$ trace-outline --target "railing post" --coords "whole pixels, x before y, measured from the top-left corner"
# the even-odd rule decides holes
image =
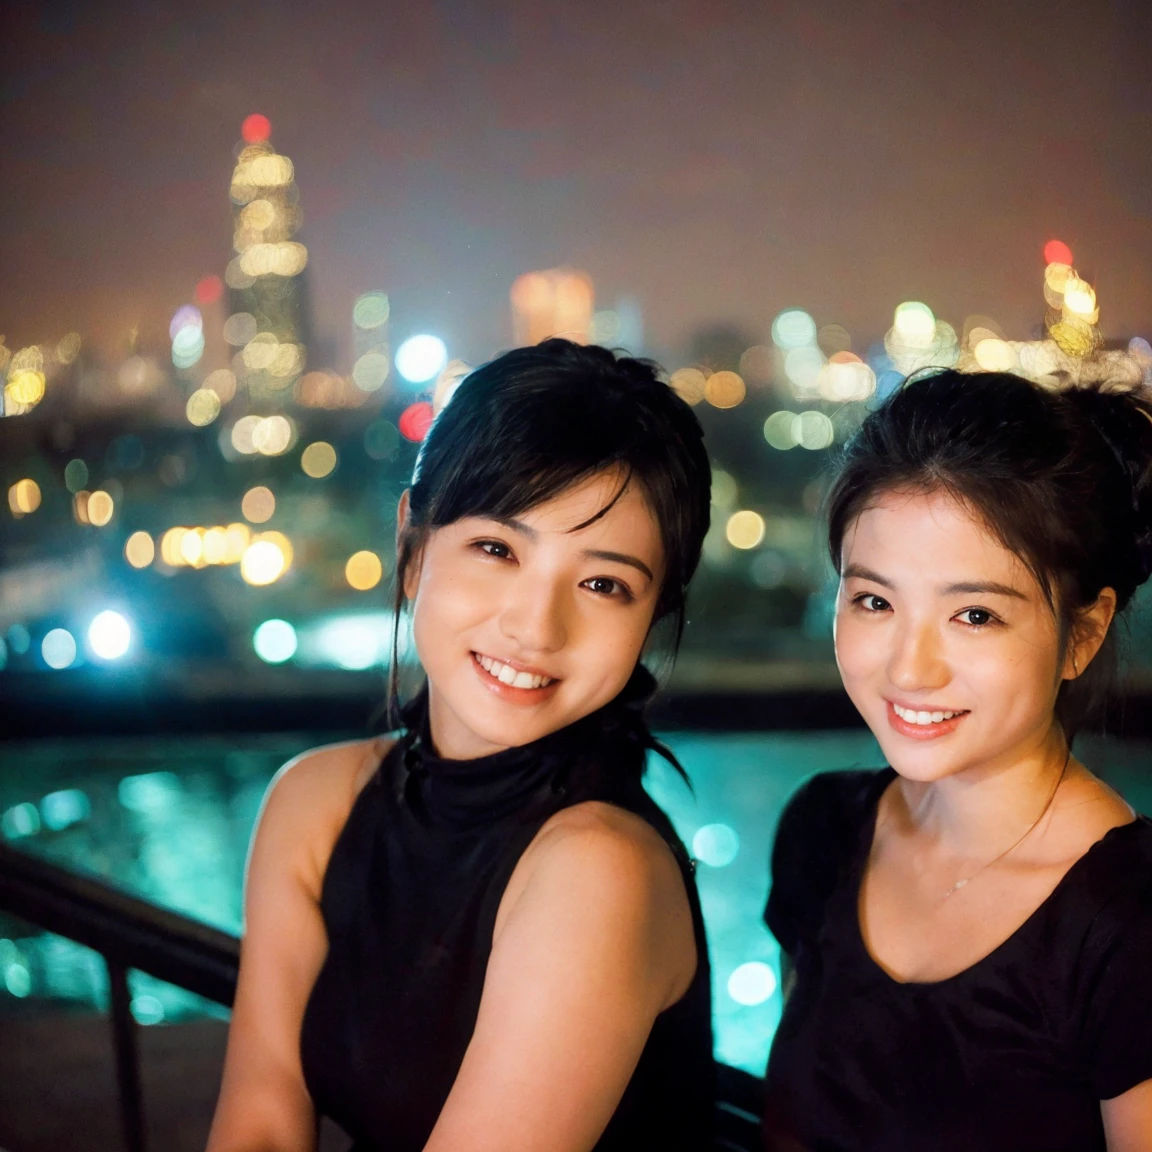
[[[122,1124],[127,1152],[145,1152],[144,1117],[135,1021],[132,1015],[126,968],[118,962],[105,958],[109,977],[110,995],[110,1007]]]

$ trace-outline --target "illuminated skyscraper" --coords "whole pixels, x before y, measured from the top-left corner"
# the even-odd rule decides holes
[[[276,151],[269,140],[271,127],[265,116],[251,115],[243,122],[243,143],[231,181],[235,255],[224,274],[230,293],[231,314],[225,324],[225,338],[239,350],[232,363],[239,381],[246,383],[250,399],[259,403],[283,403],[292,396],[291,386],[305,369],[308,334],[308,305],[305,269],[309,255],[304,245],[292,239],[303,220],[292,160]]]

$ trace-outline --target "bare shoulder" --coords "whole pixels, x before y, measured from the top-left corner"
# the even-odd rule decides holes
[[[1136,813],[1113,789],[1081,765],[1074,761],[1069,767],[1068,778],[1062,786],[1059,801],[1059,809],[1066,816],[1069,834],[1073,849],[1078,856],[1112,829],[1133,822]]]
[[[265,796],[253,852],[258,853],[262,846],[281,857],[288,855],[297,858],[310,882],[309,887],[316,887],[324,873],[331,850],[359,794],[371,778],[394,741],[388,736],[321,746],[302,753],[285,764],[274,777]]]
[[[530,848],[538,862],[547,857],[563,857],[566,862],[580,861],[595,872],[605,867],[618,870],[622,876],[652,884],[672,883],[679,888],[683,887],[681,872],[670,847],[651,824],[635,813],[603,801],[586,801],[559,811],[545,823]]]

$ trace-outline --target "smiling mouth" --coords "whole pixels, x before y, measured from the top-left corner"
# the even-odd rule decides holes
[[[544,675],[525,671],[518,671],[509,665],[482,654],[474,652],[472,655],[475,662],[491,677],[508,686],[521,689],[539,689],[555,683],[555,679]]]
[[[896,715],[907,723],[922,726],[941,723],[952,718],[967,714],[968,710],[948,711],[937,710],[932,711],[908,709],[892,702],[892,708]]]

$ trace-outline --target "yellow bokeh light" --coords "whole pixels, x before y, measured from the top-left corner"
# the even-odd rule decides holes
[[[672,388],[684,401],[693,406],[699,404],[704,398],[707,378],[703,372],[698,369],[690,367],[685,367],[674,372],[670,378],[669,383]]]
[[[189,530],[185,527],[178,526],[167,530],[160,539],[160,552],[162,561],[170,567],[179,567],[184,563],[182,548],[183,540]]]
[[[91,493],[87,502],[87,516],[90,523],[95,526],[105,526],[110,522],[113,516],[115,507],[113,497],[107,492],[100,489]]]
[[[156,549],[151,535],[144,531],[137,531],[130,535],[125,544],[125,557],[127,561],[133,568],[140,569],[150,566],[154,561]]]
[[[249,584],[255,586],[265,586],[273,583],[281,577],[287,569],[289,560],[279,542],[268,535],[255,538],[245,551],[240,562],[241,577]]]
[[[244,363],[251,371],[261,371],[270,367],[277,355],[279,348],[279,341],[275,335],[265,332],[256,334],[245,347],[242,354]]]
[[[210,565],[216,565],[224,563],[227,552],[227,537],[226,530],[221,527],[211,527],[204,532],[202,543],[202,557],[205,564]]]
[[[936,331],[936,320],[932,311],[926,304],[916,301],[908,301],[901,304],[896,308],[894,318],[894,330],[903,343],[916,348],[926,347],[934,342]]]
[[[719,371],[709,376],[705,385],[705,399],[713,406],[719,409],[729,409],[737,406],[745,399],[746,389],[744,381],[737,373],[730,371]]]
[[[742,550],[749,550],[758,546],[765,537],[765,522],[759,514],[750,510],[742,510],[734,513],[728,519],[725,530],[726,537],[732,546]]]
[[[252,444],[258,453],[269,456],[280,455],[288,450],[294,438],[293,426],[287,418],[280,414],[262,419],[252,432]]]
[[[8,500],[11,512],[14,516],[19,517],[35,512],[41,504],[41,491],[37,482],[29,478],[25,478],[18,481],[8,489]]]
[[[180,558],[183,563],[195,567],[203,567],[205,562],[203,556],[203,529],[191,529],[184,533],[180,542]]]
[[[19,349],[12,357],[8,366],[8,370],[10,378],[23,371],[30,371],[42,373],[44,369],[44,358],[43,351],[37,344]]]
[[[261,231],[268,229],[274,222],[276,218],[276,210],[273,204],[267,200],[262,198],[251,201],[240,213],[240,219],[244,227]]]
[[[323,441],[319,441],[308,445],[304,450],[301,456],[301,468],[308,476],[318,479],[328,476],[336,467],[337,459],[337,453],[331,444]]]
[[[220,397],[213,390],[206,388],[200,388],[190,395],[186,404],[186,416],[190,423],[198,427],[204,427],[211,423],[219,416],[221,409]]]
[[[86,490],[80,490],[74,494],[73,503],[73,514],[77,523],[86,525],[91,523],[88,514],[88,504],[91,493]]]
[[[276,503],[274,495],[269,488],[262,486],[257,486],[248,490],[243,497],[241,507],[242,513],[249,522],[259,524],[267,522],[275,512]]]
[[[225,530],[225,550],[222,563],[227,564],[239,563],[251,540],[251,534],[247,525],[242,523],[231,523]]]
[[[992,372],[1013,372],[1019,367],[1017,353],[1009,342],[993,337],[986,337],[978,342],[973,349],[973,355],[981,370]]]
[[[345,569],[345,576],[348,583],[355,590],[366,591],[378,585],[383,576],[383,565],[379,556],[371,551],[364,550],[356,553],[348,559]]]
[[[11,373],[5,389],[7,396],[17,404],[25,406],[34,406],[44,397],[46,386],[46,381],[43,372],[35,369],[19,369]]]
[[[1094,324],[1098,318],[1096,294],[1093,288],[1085,281],[1073,275],[1066,282],[1063,294],[1063,309],[1077,318],[1087,319]]]
[[[278,346],[275,355],[267,367],[268,372],[273,376],[282,379],[298,374],[303,366],[303,349],[298,345],[291,343],[283,343]]]

